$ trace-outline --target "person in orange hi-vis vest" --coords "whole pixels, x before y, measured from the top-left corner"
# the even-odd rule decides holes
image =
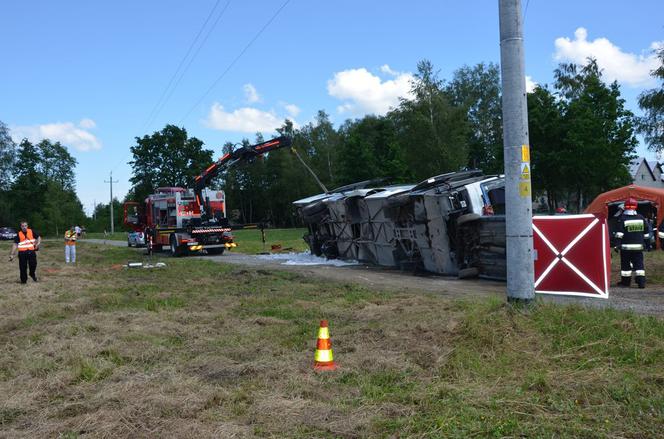
[[[10,252],[9,261],[13,260],[18,249],[19,260],[20,280],[23,285],[27,282],[28,272],[28,266],[30,276],[36,283],[37,279],[36,274],[37,261],[36,252],[39,248],[41,243],[41,238],[39,234],[28,227],[28,223],[24,221],[20,223],[20,229]]]
[[[76,226],[71,226],[71,228],[65,232],[64,236],[65,246],[65,258],[66,264],[72,263],[76,263],[76,242],[78,234],[76,230]]]

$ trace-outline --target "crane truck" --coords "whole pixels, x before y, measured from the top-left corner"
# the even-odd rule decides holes
[[[181,256],[206,250],[207,254],[222,254],[224,250],[236,247],[232,233],[233,228],[226,217],[226,208],[224,192],[219,190],[212,190],[208,188],[209,183],[224,170],[243,163],[250,163],[267,152],[291,146],[292,138],[283,136],[253,145],[243,146],[225,154],[196,177],[193,183],[193,188],[171,187],[158,188],[155,193],[148,196],[142,206],[135,202],[126,202],[124,208],[124,223],[133,230],[144,233],[148,253],[168,248],[173,256]]]

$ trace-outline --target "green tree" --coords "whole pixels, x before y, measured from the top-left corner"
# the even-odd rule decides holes
[[[334,128],[329,118],[328,114],[321,110],[317,114],[315,121],[304,126],[296,132],[296,138],[297,150],[303,158],[306,158],[308,164],[326,186],[330,187],[336,184],[337,180],[337,175],[340,145],[342,140],[340,134]]]
[[[75,188],[74,172],[76,165],[76,159],[71,156],[66,148],[58,142],[52,142],[46,138],[35,145],[25,138],[19,145],[17,155],[17,161],[21,165],[16,167],[13,181],[9,193],[10,202],[15,221],[23,219],[28,220],[35,228],[45,234],[58,234],[71,225],[83,223],[85,217],[82,206],[76,195]]]
[[[15,220],[10,207],[9,189],[12,181],[12,177],[15,173],[16,146],[9,133],[7,126],[0,121],[0,224],[13,224]]]
[[[502,113],[500,72],[498,66],[493,63],[479,63],[473,67],[465,66],[455,71],[451,80],[446,89],[452,105],[461,107],[466,109],[469,126],[468,135],[468,167],[481,169],[487,173],[501,173],[503,168]]]
[[[634,135],[635,127],[635,119],[632,113],[625,108],[617,81],[607,85],[602,80],[602,75],[595,59],[589,59],[585,67],[572,64],[561,64],[555,72],[555,86],[560,95],[563,112],[563,136],[564,148],[571,153],[566,159],[562,177],[567,180],[572,199],[576,202],[577,210],[601,192],[629,183],[628,164],[633,159],[637,141]]]
[[[75,190],[75,175],[74,170],[77,164],[77,161],[60,142],[55,142],[45,139],[36,144],[24,139],[19,146],[17,160],[20,165],[15,168],[15,177],[28,176],[32,178],[37,174],[46,179],[54,181],[60,184],[64,189],[71,190]]]
[[[453,105],[443,88],[444,84],[438,77],[430,61],[424,60],[418,63],[417,70],[412,86],[413,100],[403,100],[397,109],[391,112],[389,116],[394,122],[397,129],[398,143],[403,146],[408,167],[415,179],[422,179],[441,173],[458,170],[466,166],[468,159],[468,136],[469,128],[465,108]]]
[[[16,146],[10,135],[7,127],[4,123],[0,121],[0,191],[4,191],[7,190],[11,182],[11,177],[15,172],[14,168],[16,155]]]
[[[638,118],[638,130],[643,135],[648,146],[651,150],[659,152],[664,152],[664,48],[660,48],[657,52],[661,65],[652,72],[652,76],[658,79],[661,82],[659,88],[651,89],[642,93],[639,97],[639,107],[645,112],[645,116]]]
[[[102,232],[106,231],[110,232],[110,207],[109,203],[101,203],[96,205],[92,217],[87,222],[87,231],[94,232]],[[122,203],[117,199],[115,197],[113,201],[114,225],[116,231],[124,229],[123,220],[124,213]]]
[[[203,148],[203,142],[195,137],[188,137],[186,129],[172,125],[167,125],[162,130],[153,134],[135,138],[136,144],[130,148],[134,158],[130,163],[134,174],[129,181],[133,184],[131,191],[136,200],[141,200],[154,191],[157,187],[168,186],[191,186],[193,179],[213,162],[212,151]]]
[[[570,172],[565,163],[573,157],[572,151],[564,149],[563,138],[563,132],[562,109],[555,96],[545,87],[537,86],[533,92],[527,95],[529,131],[529,135],[531,147],[531,161],[534,193],[546,193],[549,211],[554,212],[570,179],[564,178],[564,171]]]
[[[347,184],[359,181],[380,178],[395,182],[400,182],[409,177],[405,156],[398,139],[394,121],[390,118],[370,115],[355,121],[346,121],[340,128],[340,134],[343,140],[340,150],[339,159],[338,184]]]

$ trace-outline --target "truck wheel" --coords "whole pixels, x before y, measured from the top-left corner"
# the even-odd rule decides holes
[[[182,251],[181,247],[177,244],[177,240],[175,236],[176,235],[171,235],[170,240],[170,250],[171,256],[176,257],[178,257],[182,255]]]
[[[130,247],[131,247],[131,244],[129,240],[127,242],[127,246]]]
[[[225,248],[221,247],[222,248],[210,248],[206,250],[208,255],[220,255],[224,253]]]

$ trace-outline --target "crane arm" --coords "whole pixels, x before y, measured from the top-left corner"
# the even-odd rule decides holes
[[[291,146],[292,142],[291,138],[286,136],[282,136],[258,144],[252,145],[244,146],[225,154],[218,160],[203,171],[200,175],[195,178],[194,185],[194,191],[197,203],[200,207],[201,213],[201,217],[203,221],[209,220],[209,210],[208,202],[203,199],[202,191],[206,188],[210,181],[221,172],[231,167],[244,162],[251,162],[260,156],[271,151]]]

